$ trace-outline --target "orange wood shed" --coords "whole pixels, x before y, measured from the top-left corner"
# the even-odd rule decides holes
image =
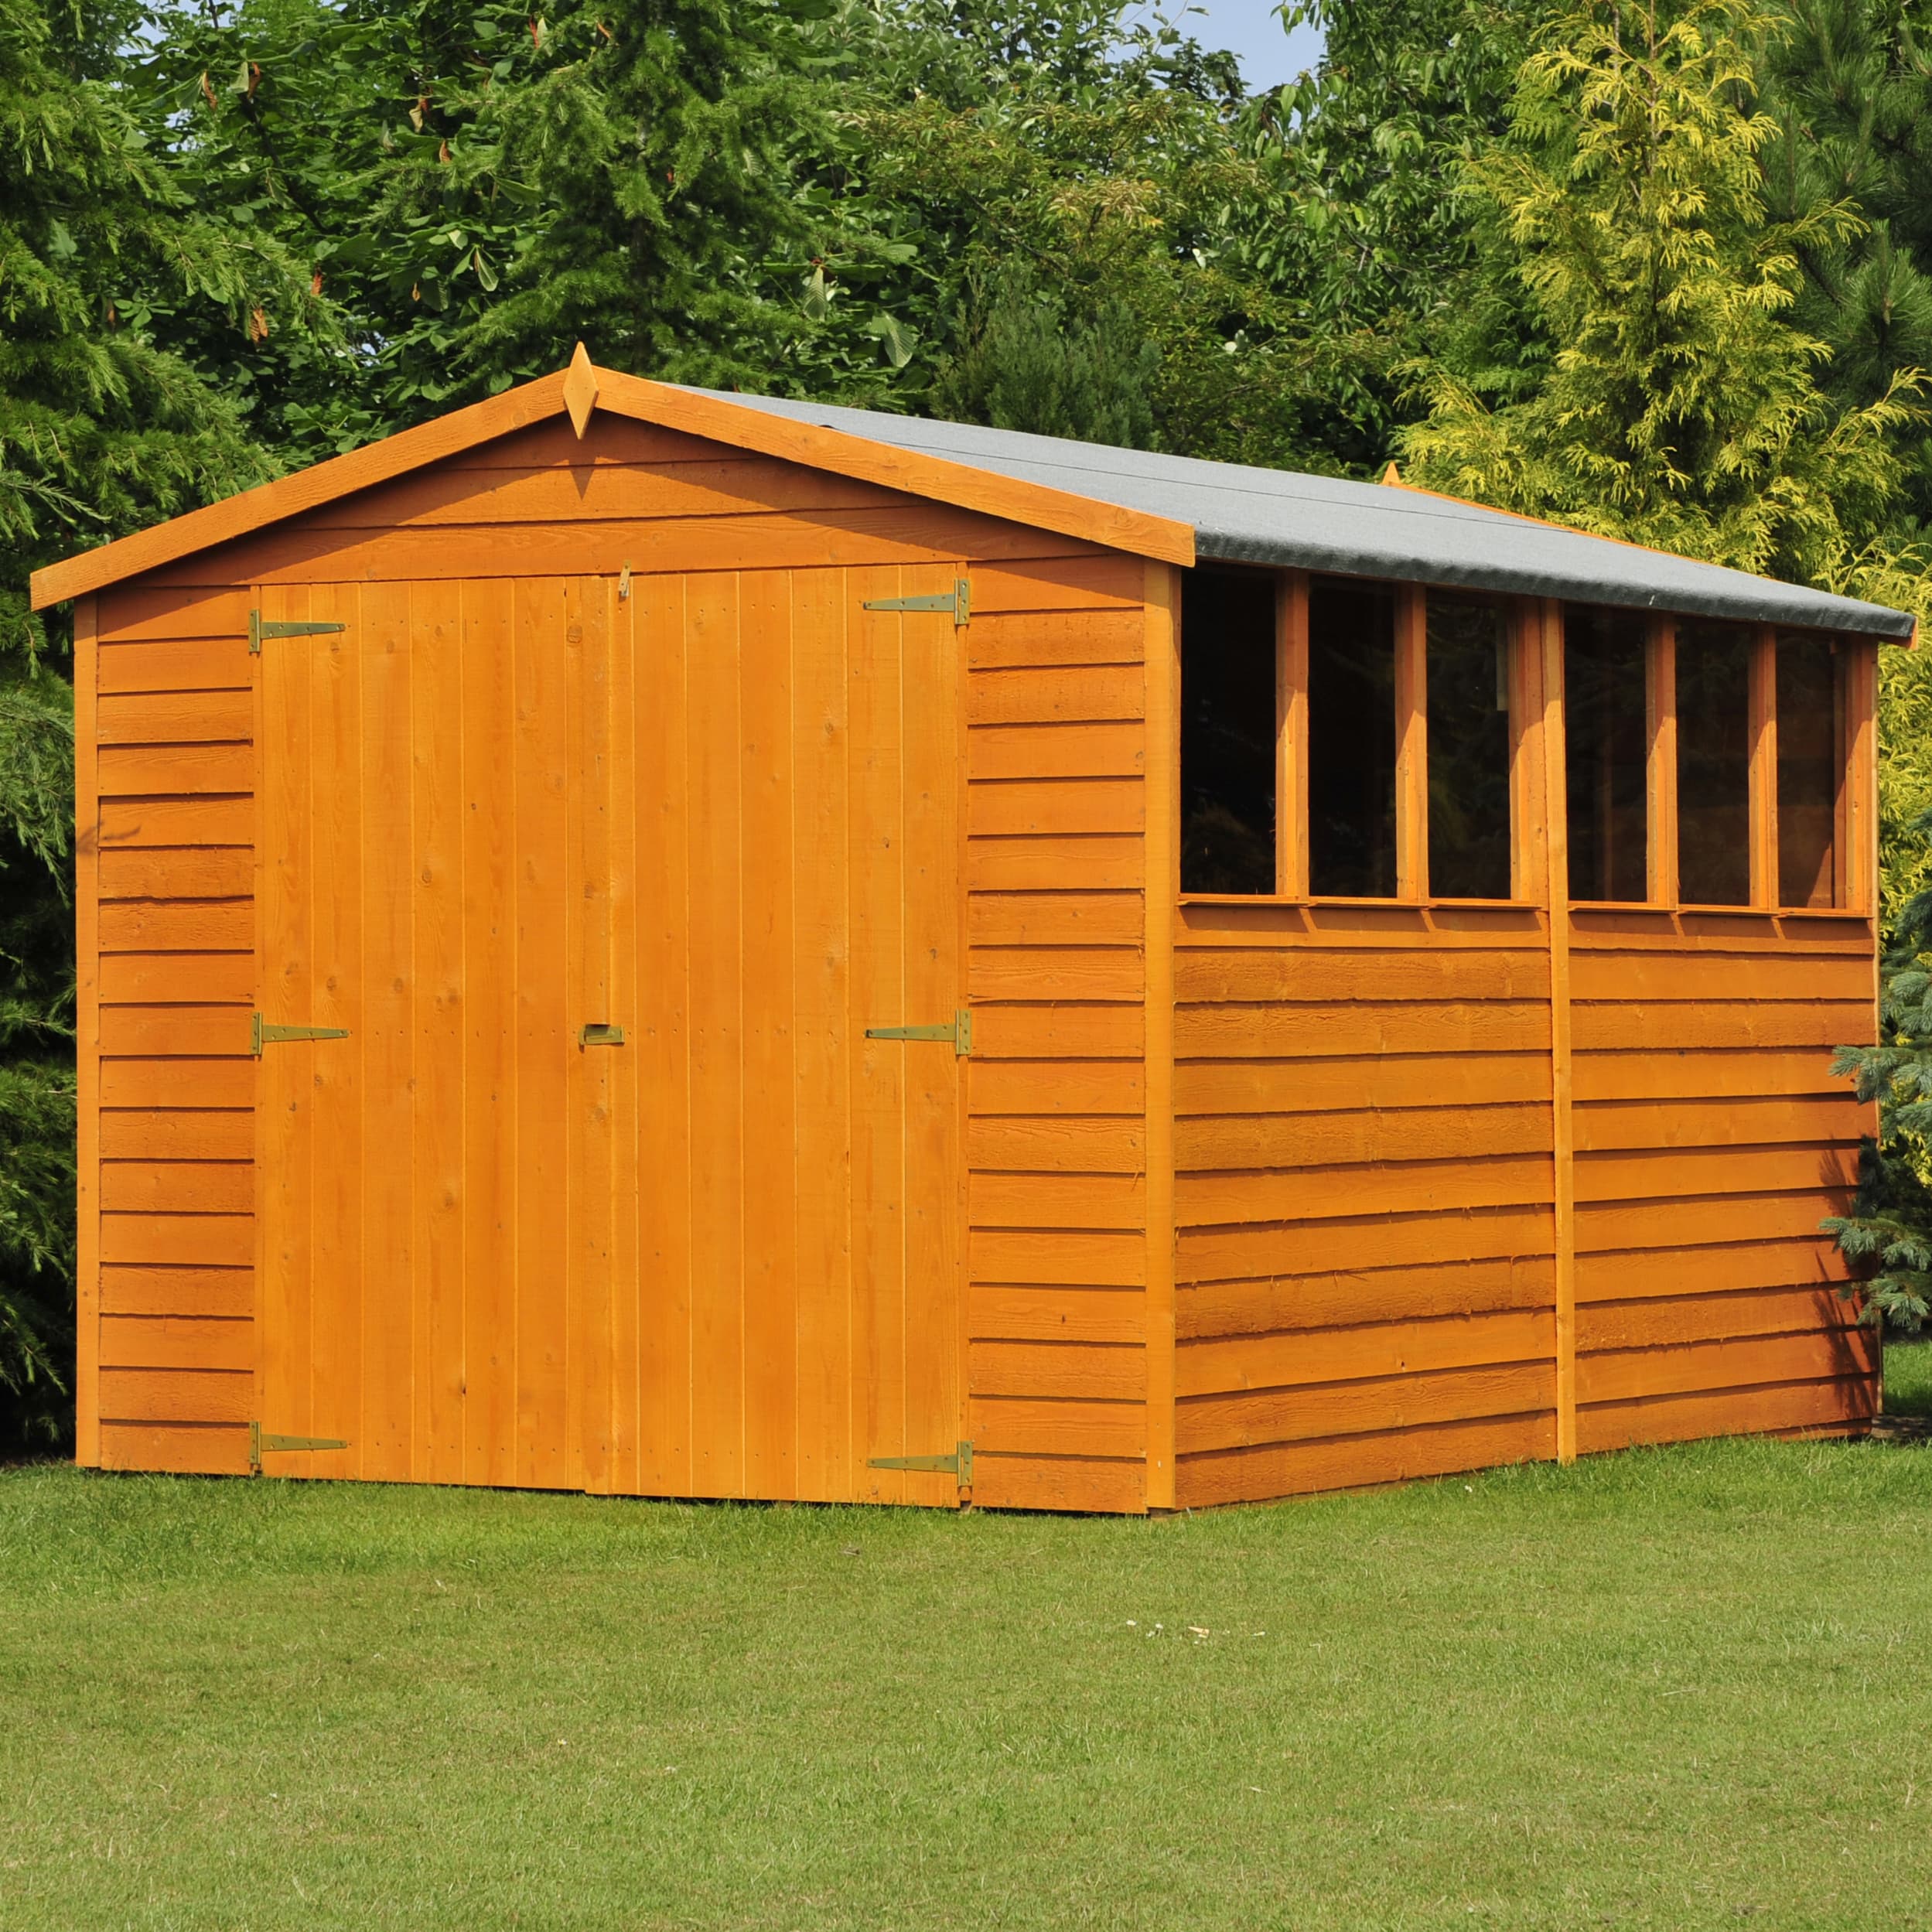
[[[580,353],[568,371],[39,573],[35,601],[76,606],[81,1254],[78,1460],[99,1466],[517,1485],[631,1493],[1145,1510],[1276,1496],[1719,1432],[1853,1429],[1872,1413],[1879,1363],[1818,1221],[1844,1202],[1869,1115],[1828,1071],[1833,1046],[1874,1037],[1875,648],[1911,630],[1900,615],[1412,493],[681,389],[596,370]]]

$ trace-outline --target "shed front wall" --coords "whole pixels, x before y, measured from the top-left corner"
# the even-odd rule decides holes
[[[84,1185],[81,1459],[126,1468],[244,1469],[249,1429],[350,1437],[363,1449],[266,1458],[276,1470],[692,1493],[953,1500],[948,1478],[869,1469],[872,1455],[941,1452],[971,1439],[981,1501],[1134,1509],[1145,1504],[1144,565],[1084,544],[602,416],[582,442],[548,425],[103,594],[83,619],[79,675],[97,706],[96,755],[82,758],[83,910],[83,1132],[99,1149]],[[352,969],[394,1023],[360,1027],[351,1151],[300,1116],[333,1043],[248,1047],[249,1016],[328,1024],[287,1007],[290,979],[327,995],[288,917],[352,767],[371,818],[351,904],[395,927]],[[887,906],[867,903],[858,848],[922,812],[947,829],[951,942],[907,949],[902,999],[861,996]],[[812,1186],[838,1191],[872,1157],[947,1167],[955,1231],[881,1269],[863,1224],[802,1210]],[[318,1188],[357,1194],[353,1305],[317,1323],[314,1258],[290,1261]],[[321,727],[330,651],[359,653],[346,729],[387,721],[296,794],[263,777]],[[270,640],[310,674],[277,685],[247,650],[247,616],[332,616],[354,606],[340,640]],[[867,738],[850,713],[865,650],[928,657]],[[853,616],[866,599],[938,589],[964,565],[974,617]],[[940,1020],[971,999],[975,1053],[863,1039],[864,1026]],[[862,1084],[912,1080],[919,1104],[869,1154]],[[310,1346],[381,1356],[382,1374],[304,1384],[292,1364]],[[540,864],[493,800],[555,798],[556,839]],[[549,1002],[497,940],[504,918],[559,954]],[[623,1024],[625,1046],[519,1057],[582,1017]],[[585,944],[608,922],[611,1012],[582,1016]],[[938,1441],[910,1439],[906,1387],[955,1418]],[[601,747],[587,690],[607,676],[612,741]],[[502,1075],[522,1071],[524,1100],[493,1114]],[[937,1268],[952,1285],[921,1302],[912,1275]],[[901,1312],[896,1343],[869,1319],[886,1301]],[[535,1220],[504,1228],[506,1190]],[[277,1190],[279,1234],[256,1220]]]

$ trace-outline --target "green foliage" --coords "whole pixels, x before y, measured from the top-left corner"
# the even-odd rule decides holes
[[[1824,203],[1784,224],[1766,218],[1759,162],[1773,124],[1754,108],[1753,50],[1777,22],[1749,0],[1654,0],[1628,7],[1581,0],[1554,19],[1521,70],[1508,139],[1469,166],[1467,188],[1500,217],[1497,285],[1554,349],[1533,387],[1492,404],[1487,345],[1462,342],[1444,361],[1415,372],[1431,413],[1399,439],[1420,480],[1449,492],[1668,551],[1929,610],[1921,557],[1887,538],[1886,514],[1902,482],[1900,440],[1921,422],[1917,372],[1900,372],[1873,402],[1837,407],[1815,378],[1825,347],[1792,323],[1801,247],[1834,244],[1860,225],[1848,203]]]

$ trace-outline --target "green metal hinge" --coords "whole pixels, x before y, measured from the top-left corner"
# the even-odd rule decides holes
[[[265,640],[340,633],[346,629],[346,623],[336,621],[299,621],[263,620],[258,609],[251,609],[249,613],[249,650],[251,654],[260,654]]]
[[[952,592],[865,601],[862,607],[869,611],[891,612],[951,612],[955,626],[964,626],[970,621],[970,588],[968,579],[957,579]]]
[[[969,1056],[972,1048],[971,1015],[968,1009],[957,1009],[952,1022],[899,1027],[875,1027],[865,1029],[866,1038],[913,1041],[951,1041],[957,1056]]]
[[[348,1038],[350,1032],[344,1029],[281,1025],[266,1022],[258,1012],[251,1014],[251,1054],[259,1057],[265,1044],[284,1042]]]
[[[258,1421],[249,1423],[249,1465],[251,1471],[258,1474],[261,1469],[261,1458],[264,1452],[312,1452],[346,1449],[349,1444],[344,1440],[265,1433]]]
[[[954,1474],[960,1488],[971,1487],[973,1479],[973,1444],[969,1441],[958,1441],[954,1455],[946,1456],[870,1458],[868,1466],[872,1468],[922,1472],[947,1473]]]

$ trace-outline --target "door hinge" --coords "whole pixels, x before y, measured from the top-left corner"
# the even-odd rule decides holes
[[[910,613],[916,612],[951,612],[955,626],[964,626],[970,620],[970,580],[962,578],[957,579],[951,592],[865,601],[862,608],[869,611]]]
[[[265,1044],[285,1042],[348,1038],[350,1033],[346,1029],[281,1025],[266,1022],[258,1012],[251,1014],[251,1054],[259,1057]]]
[[[957,1056],[970,1056],[972,1046],[971,1014],[967,1009],[957,1009],[952,1022],[899,1027],[871,1027],[865,1029],[866,1038],[913,1041],[951,1041]]]
[[[969,1441],[958,1441],[954,1454],[944,1456],[869,1458],[868,1467],[919,1472],[948,1473],[954,1474],[961,1489],[971,1487],[973,1478],[973,1444]]]
[[[349,1445],[345,1440],[265,1433],[258,1421],[249,1423],[249,1465],[252,1472],[260,1473],[263,1452],[312,1452],[346,1449]]]
[[[249,614],[249,650],[251,654],[259,654],[265,640],[340,633],[346,629],[346,623],[339,621],[263,620],[258,609],[251,609]]]

